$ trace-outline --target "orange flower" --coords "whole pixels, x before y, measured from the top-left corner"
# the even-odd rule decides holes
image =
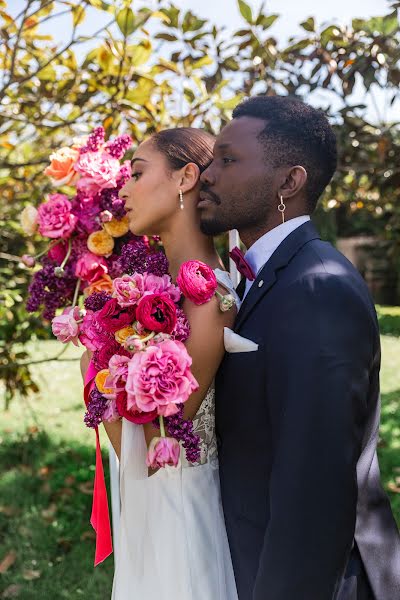
[[[106,388],[104,384],[106,380],[109,375],[109,369],[101,369],[97,374],[95,378],[95,383],[100,393],[105,394],[112,394],[114,390],[110,388]]]
[[[53,184],[58,186],[67,185],[73,185],[79,178],[79,174],[74,169],[74,165],[79,157],[79,153],[76,149],[64,147],[50,155],[50,164],[44,171],[45,174],[50,177]]]
[[[111,254],[114,246],[114,240],[112,236],[104,230],[100,230],[92,233],[89,236],[87,242],[88,249],[95,254],[102,256]]]
[[[110,221],[103,224],[105,231],[114,237],[120,237],[126,234],[129,230],[128,218],[126,214],[122,219],[118,220],[114,218]]]
[[[85,297],[95,292],[102,292],[100,291],[111,292],[112,290],[112,281],[111,277],[107,274],[103,274],[101,277],[85,288],[84,291]]]
[[[115,337],[116,341],[122,345],[125,343],[127,338],[138,333],[136,331],[132,326],[127,326],[115,332]]]

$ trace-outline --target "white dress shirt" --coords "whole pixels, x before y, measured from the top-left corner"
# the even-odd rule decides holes
[[[257,275],[275,251],[288,235],[292,233],[296,229],[311,219],[309,215],[305,215],[288,220],[266,233],[253,244],[245,254],[245,258],[253,270],[253,272]],[[247,280],[243,299],[244,299],[254,281]]]

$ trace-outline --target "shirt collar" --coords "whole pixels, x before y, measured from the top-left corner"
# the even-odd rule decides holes
[[[289,235],[296,229],[311,219],[309,215],[304,215],[289,220],[283,223],[266,233],[261,237],[249,248],[245,254],[245,258],[253,270],[256,275],[270,258],[275,251],[288,235]]]

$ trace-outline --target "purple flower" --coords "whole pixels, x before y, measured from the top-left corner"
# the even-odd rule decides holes
[[[183,403],[179,407],[179,411],[174,415],[168,417],[164,417],[164,421],[167,433],[178,441],[182,441],[182,444],[186,452],[186,457],[189,462],[196,463],[200,458],[200,436],[194,433],[193,428],[193,422],[190,420],[183,420]],[[152,422],[157,427],[159,428],[159,421],[158,418]]]
[[[90,400],[87,406],[87,410],[84,416],[84,422],[88,428],[96,428],[102,422],[104,413],[106,409],[108,404],[108,400],[100,393],[96,387],[90,392]]]
[[[131,147],[132,143],[132,139],[128,134],[124,134],[119,136],[112,141],[109,141],[106,145],[106,149],[109,154],[115,158],[120,159],[124,156],[125,152]]]
[[[149,252],[148,245],[144,242],[140,241],[130,244],[126,244],[121,251],[120,261],[121,271],[126,274],[141,273],[148,272],[160,276],[168,273],[168,260],[163,252]]]
[[[87,310],[90,310],[95,312],[101,310],[108,300],[109,300],[113,297],[105,291],[95,292],[88,296],[84,301],[84,305]]]
[[[107,188],[102,190],[99,195],[100,209],[109,211],[113,216],[115,218],[119,220],[127,214],[124,207],[125,201],[119,198],[118,193],[118,187],[109,189]]]
[[[36,312],[43,306],[42,317],[51,321],[55,315],[57,308],[64,307],[69,304],[73,296],[77,280],[74,274],[74,266],[68,262],[64,268],[64,275],[58,278],[53,271],[57,264],[56,262],[45,257],[41,260],[43,268],[34,274],[29,287],[28,294],[29,294],[26,306],[28,312]]]
[[[96,152],[104,144],[105,132],[104,127],[97,127],[89,136],[86,145],[82,146],[79,150],[80,154],[83,154],[89,152]]]

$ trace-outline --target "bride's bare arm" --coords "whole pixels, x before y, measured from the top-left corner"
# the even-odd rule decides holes
[[[192,366],[192,372],[199,384],[199,390],[192,394],[184,406],[184,418],[191,419],[195,416],[215,376],[224,354],[223,331],[224,327],[232,327],[237,313],[235,307],[224,313],[219,309],[219,302],[215,296],[208,302],[200,306],[194,305],[190,300],[185,299],[183,307],[190,324],[191,332],[185,345],[193,361]],[[146,441],[148,445],[152,438],[161,434],[152,424],[145,424],[144,429]],[[219,286],[218,291],[223,295],[228,293],[225,288]]]
[[[122,420],[111,423],[107,422],[103,422],[104,427],[110,441],[119,459],[120,458],[121,448]],[[86,372],[88,368],[92,354],[90,351],[87,350],[82,354],[80,362],[81,372],[83,380],[84,380]]]

